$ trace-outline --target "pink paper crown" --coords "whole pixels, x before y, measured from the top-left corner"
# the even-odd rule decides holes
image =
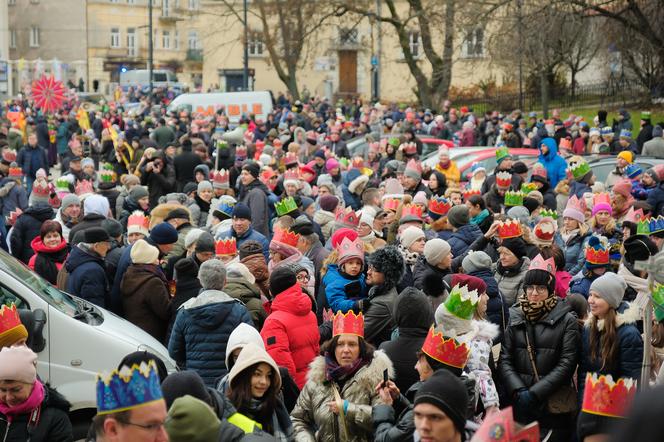
[[[50,194],[50,190],[47,182],[41,181],[35,181],[35,182],[32,189],[32,193],[37,196],[44,197],[48,197]]]
[[[336,216],[335,220],[340,223],[353,228],[357,228],[359,225],[359,218],[356,213],[349,206],[343,211],[339,211]]]
[[[539,253],[531,262],[528,270],[543,270],[555,276],[556,270],[555,262],[553,257],[549,258],[545,260]]]
[[[220,170],[213,174],[213,182],[219,184],[229,184],[229,174],[227,170],[223,169]]]
[[[420,162],[413,159],[412,159],[408,161],[406,165],[406,169],[418,171],[421,175],[422,171],[422,167]]]
[[[93,193],[94,192],[92,182],[87,180],[82,180],[77,183],[75,187],[75,194],[78,196],[89,193]]]
[[[345,237],[342,241],[337,247],[338,255],[338,261],[342,262],[346,260],[346,258],[357,258],[363,261],[364,255],[364,250],[363,241],[359,237],[354,241],[350,240],[349,238]]]
[[[624,219],[623,222],[630,222],[634,224],[638,224],[639,221],[645,218],[644,214],[643,209],[639,208],[638,210],[634,210],[634,206],[631,206]]]

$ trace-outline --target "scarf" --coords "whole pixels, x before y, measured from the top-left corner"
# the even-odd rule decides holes
[[[359,238],[365,243],[368,244],[372,244],[375,239],[376,239],[376,235],[374,231],[373,230],[367,235]]]
[[[6,416],[9,423],[11,423],[17,416],[30,413],[37,408],[43,403],[45,396],[45,389],[43,384],[37,379],[34,384],[33,389],[29,397],[22,403],[12,407],[0,401],[0,413]]]
[[[568,245],[568,241],[573,238],[573,237],[579,233],[579,229],[574,229],[570,231],[561,230],[560,233],[562,239],[564,243],[564,244]]]
[[[519,299],[520,305],[528,321],[532,323],[536,322],[553,310],[558,301],[558,297],[555,294],[551,295],[542,301],[529,301],[525,292]]]
[[[517,276],[520,272],[523,265],[523,258],[520,258],[516,265],[505,267],[498,260],[497,267],[497,272],[501,275],[506,277],[510,277]]]
[[[479,214],[472,218],[471,218],[470,222],[471,224],[478,225],[482,223],[490,214],[490,213],[487,209],[483,209]]]
[[[407,265],[411,266],[415,265],[420,255],[419,253],[415,252],[411,252],[407,249],[401,245],[397,246],[403,257],[406,264]]]
[[[368,362],[361,358],[360,358],[353,364],[349,366],[345,366],[339,365],[329,353],[325,353],[325,357],[326,367],[325,366],[326,374],[326,380],[331,381],[341,384],[345,383],[345,381],[353,377],[357,372],[361,368]]]
[[[54,286],[57,282],[58,269],[57,264],[63,264],[69,252],[69,248],[66,243],[63,242],[51,251],[47,252],[37,252],[35,260],[35,272],[41,276]]]
[[[194,200],[195,198],[196,203],[199,207],[202,213],[209,213],[211,204],[202,199],[197,195],[196,194]]]

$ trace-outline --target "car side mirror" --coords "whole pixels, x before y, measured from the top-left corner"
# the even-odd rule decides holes
[[[40,309],[36,309],[33,311],[25,309],[20,309],[19,314],[21,321],[28,331],[28,335],[27,346],[32,349],[35,353],[39,353],[44,350],[46,346],[46,342],[43,336],[43,330],[47,320],[47,316],[44,310]]]

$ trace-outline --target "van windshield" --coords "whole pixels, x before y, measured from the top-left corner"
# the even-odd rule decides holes
[[[153,73],[153,81],[166,82],[167,80],[167,74],[165,73]]]
[[[72,296],[57,289],[48,282],[3,250],[0,250],[0,269],[13,276],[16,280],[21,282],[55,308],[69,316],[74,317],[80,309],[79,306]]]

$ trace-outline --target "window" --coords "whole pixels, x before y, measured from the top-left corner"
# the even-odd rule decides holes
[[[34,4],[38,4],[39,2],[39,0],[30,0],[30,3]]]
[[[420,51],[420,47],[421,41],[419,32],[415,31],[411,31],[408,35],[409,41],[409,48],[411,53],[414,58],[419,58],[421,54]]]
[[[163,31],[162,34],[162,48],[165,49],[170,49],[171,44],[170,41],[170,32],[168,31]]]
[[[197,31],[189,31],[188,36],[188,49],[199,49],[199,44],[198,35]]]
[[[16,0],[8,0],[8,5],[14,5],[16,4]]]
[[[262,32],[254,31],[249,34],[248,48],[248,52],[250,56],[263,56],[264,46],[262,39]]]
[[[110,0],[111,3],[119,3],[119,0]]]
[[[128,51],[127,52],[129,56],[136,56],[136,37],[135,28],[128,28],[127,31],[127,47]]]
[[[16,30],[12,29],[10,31],[10,38],[9,47],[12,48],[16,48],[17,42],[17,37]]]
[[[191,10],[198,10],[200,5],[199,4],[199,0],[188,0],[188,9]]]
[[[462,49],[462,56],[469,58],[479,58],[484,56],[484,28],[476,28],[468,31],[465,38]]]
[[[33,25],[30,29],[30,41],[29,45],[34,48],[40,46],[40,32],[38,27],[34,26]]]
[[[169,17],[170,11],[170,1],[168,0],[162,0],[162,17]]]
[[[127,0],[127,4],[135,4],[135,0]]]
[[[179,31],[175,30],[174,33],[173,45],[175,50],[178,50],[179,48]]]
[[[120,46],[120,32],[119,28],[111,28],[111,48],[119,48]]]
[[[342,46],[347,45],[356,45],[359,41],[357,28],[339,28],[339,41]]]

